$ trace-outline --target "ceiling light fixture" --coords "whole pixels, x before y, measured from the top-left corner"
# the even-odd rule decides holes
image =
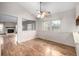
[[[41,6],[41,1],[40,3],[40,9],[37,14],[37,18],[44,18],[46,17],[51,13],[47,11],[42,11]]]

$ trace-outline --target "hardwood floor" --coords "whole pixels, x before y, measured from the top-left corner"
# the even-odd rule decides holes
[[[75,48],[73,47],[68,46],[61,44],[50,41],[46,40],[38,39],[39,38],[31,40],[21,43],[17,44],[17,45],[10,43],[10,40],[8,43],[4,44],[4,49],[2,49],[2,56],[75,56],[76,55]]]

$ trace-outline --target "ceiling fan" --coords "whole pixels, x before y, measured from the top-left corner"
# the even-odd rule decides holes
[[[48,17],[51,13],[48,11],[42,11],[41,6],[42,6],[41,3],[43,2],[40,2],[40,9],[37,13],[37,18],[43,18]]]

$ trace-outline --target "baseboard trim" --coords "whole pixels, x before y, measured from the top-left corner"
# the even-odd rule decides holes
[[[76,47],[72,46],[61,43],[50,40],[41,38],[36,38],[34,39],[38,39],[42,40],[40,39],[44,40],[57,43],[63,45],[75,48]]]

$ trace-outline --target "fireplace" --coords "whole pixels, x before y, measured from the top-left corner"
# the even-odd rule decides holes
[[[15,33],[15,27],[6,27],[6,33]]]
[[[8,28],[7,33],[14,33],[14,29],[9,29]]]

